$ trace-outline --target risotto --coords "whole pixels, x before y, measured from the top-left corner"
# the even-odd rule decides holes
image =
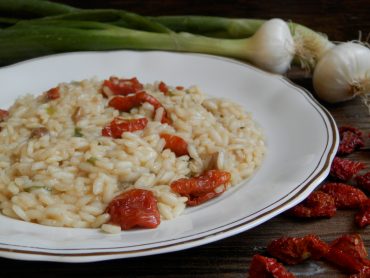
[[[0,155],[0,207],[2,214],[14,218],[50,226],[89,228],[101,227],[108,232],[118,232],[122,229],[112,221],[112,213],[107,209],[110,203],[123,193],[137,189],[150,193],[155,202],[160,220],[169,220],[181,214],[192,201],[197,205],[220,194],[230,186],[249,178],[261,164],[265,151],[264,139],[261,131],[251,117],[240,105],[224,99],[206,97],[197,87],[171,87],[162,82],[143,85],[135,78],[126,79],[112,78],[102,81],[93,79],[61,84],[38,96],[27,95],[17,99],[8,111],[1,110]],[[227,181],[216,184],[204,194],[189,195],[175,189],[174,184],[180,181],[187,182],[202,179],[203,174],[218,171],[229,175]]]

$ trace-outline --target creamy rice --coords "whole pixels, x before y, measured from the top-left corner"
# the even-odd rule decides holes
[[[139,107],[131,109],[130,113],[121,113],[107,105],[109,100],[100,93],[103,81],[91,80],[59,84],[60,98],[45,102],[43,96],[36,97],[29,95],[19,98],[9,110],[9,117],[1,123],[0,142],[0,209],[3,214],[13,218],[53,226],[95,228],[100,227],[109,232],[118,232],[117,228],[108,224],[109,216],[105,211],[108,204],[114,197],[124,191],[134,188],[140,188],[152,191],[157,200],[162,220],[175,218],[185,210],[187,199],[172,191],[169,185],[173,180],[197,175],[210,168],[217,168],[231,173],[231,184],[236,184],[250,177],[260,165],[264,155],[265,147],[262,133],[249,114],[239,105],[224,99],[208,98],[195,87],[184,89],[170,87],[171,94],[166,96],[158,89],[158,83],[145,85],[145,91],[160,101],[172,121],[171,125],[160,123],[164,108],[156,109],[149,103],[145,103]],[[122,138],[115,139],[101,135],[102,128],[119,115],[128,119],[146,117],[150,120],[144,130],[123,133]],[[160,133],[169,133],[182,137],[188,144],[188,155],[177,157],[170,149],[164,149],[165,141],[160,137]],[[48,132],[34,136],[34,131],[42,128]]]

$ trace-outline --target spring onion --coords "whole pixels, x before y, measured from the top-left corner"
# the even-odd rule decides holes
[[[85,161],[93,165],[95,165],[95,164],[98,159],[95,157],[90,157]]]
[[[274,20],[274,24],[267,22],[266,28],[260,28],[256,34],[249,38],[236,40],[211,38],[184,33],[159,33],[140,31],[103,23],[87,21],[59,20],[38,20],[20,22],[13,26],[0,31],[0,60],[5,63],[13,62],[17,60],[59,52],[67,51],[90,50],[133,49],[153,49],[177,51],[206,53],[231,57],[249,61],[269,71],[283,73],[281,66],[276,66],[271,59],[276,59],[279,63],[283,55],[276,52],[290,46],[290,38],[286,39],[282,37],[278,40],[274,33],[283,34],[288,34],[287,28],[281,28],[285,23],[280,20]],[[288,55],[286,64],[291,61],[291,55]],[[277,47],[278,41],[282,46]],[[267,49],[270,44],[270,50]]]
[[[52,191],[52,189],[50,187],[46,186],[37,185],[35,186],[28,187],[23,190],[26,192],[31,192],[35,190],[40,190],[40,189],[48,191]]]
[[[82,129],[79,127],[75,127],[74,131],[74,135],[72,136],[77,137],[83,137]]]
[[[48,106],[46,109],[46,111],[49,116],[53,116],[56,112],[56,109],[52,106]]]
[[[54,16],[46,17],[41,18],[30,21],[31,24],[37,22],[36,20],[40,21],[57,20],[85,21],[105,23],[127,28],[146,31],[162,33],[167,33],[171,32],[168,28],[156,22],[152,21],[147,18],[134,13],[129,12],[110,9],[97,9],[95,10],[83,10]]]
[[[6,26],[4,27],[10,26],[16,24],[19,20],[15,18],[4,17],[0,17],[0,27]]]
[[[13,25],[22,20],[31,18],[34,20],[47,20],[51,19],[56,20],[69,20],[90,21],[106,23],[128,28],[156,32],[169,32],[169,29],[158,23],[146,17],[133,13],[125,11],[112,9],[86,9],[84,10],[61,4],[52,2],[35,0],[2,0],[0,3],[0,12],[21,16],[18,18],[10,18],[0,17],[0,24]]]
[[[151,17],[151,19],[163,25],[176,32],[186,32],[213,37],[224,38],[239,39],[252,36],[261,26],[266,21],[261,19],[250,19],[230,18],[210,16],[183,16],[165,16]]]
[[[322,99],[331,103],[346,101],[355,97],[360,96],[370,110],[369,100],[370,98],[370,49],[367,47],[358,43],[350,42],[337,45],[327,52],[318,63],[313,74],[313,82],[316,93]]]
[[[265,20],[257,19],[229,18],[205,16],[160,16],[158,17],[152,17],[151,19],[177,32],[188,32],[213,37],[238,39],[252,36],[265,22]],[[297,64],[306,69],[312,70],[320,58],[327,50],[331,48],[334,44],[328,40],[326,36],[320,33],[314,31],[302,25],[290,21],[288,24],[294,40],[295,50],[295,54],[294,63]]]
[[[48,1],[32,0],[0,0],[0,14],[5,13],[22,18],[34,18],[53,15],[64,14],[72,12],[79,10],[79,9],[71,6],[53,2]]]
[[[272,19],[263,23],[254,35],[247,39],[245,39],[249,42],[249,46],[248,52],[252,54],[249,58],[251,62],[259,67],[272,72],[284,74],[289,68],[294,56],[294,42],[287,24],[282,19]]]
[[[35,0],[3,0],[0,4],[0,11],[20,14],[24,11],[29,13],[34,17],[46,16],[50,19],[86,21],[100,22],[127,28],[155,32],[168,32],[168,28],[176,32],[184,32],[201,35],[231,39],[243,39],[254,35],[266,21],[258,19],[236,19],[219,17],[201,16],[167,16],[153,17],[149,18],[119,10],[84,10],[61,4],[52,2]],[[295,54],[294,63],[311,70],[315,67],[316,63],[326,50],[330,49],[333,45],[326,37],[306,27],[290,21],[289,25],[294,41]],[[244,59],[238,54],[228,56]],[[162,48],[160,49],[175,50],[168,48]],[[215,54],[213,50],[209,54]],[[204,49],[202,52],[208,53]]]

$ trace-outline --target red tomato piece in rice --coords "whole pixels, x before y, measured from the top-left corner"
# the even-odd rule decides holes
[[[112,200],[108,206],[106,212],[111,216],[110,223],[115,225],[119,225],[122,230],[128,230],[136,227],[145,228],[156,228],[160,223],[160,214],[157,206],[157,202],[152,192],[147,190],[139,189],[133,189],[119,195]]]

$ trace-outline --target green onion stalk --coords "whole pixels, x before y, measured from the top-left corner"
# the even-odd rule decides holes
[[[48,1],[36,0],[0,0],[0,15],[5,13],[9,15],[10,14],[15,18],[22,19],[37,18],[47,16],[57,15],[61,14],[65,14],[73,12],[80,10],[80,9],[71,6],[53,2]]]
[[[86,10],[52,2],[36,0],[2,0],[0,4],[0,14],[3,13],[20,16],[19,21],[15,18],[0,18],[0,24],[13,26],[1,30],[0,37],[1,49],[8,47],[15,47],[15,49],[10,49],[9,58],[1,59],[2,63],[11,63],[17,60],[64,51],[89,50],[135,49],[153,49],[175,51],[198,52],[225,56],[249,61],[261,67],[260,63],[255,63],[255,56],[262,56],[258,51],[255,40],[251,39],[266,21],[261,19],[239,19],[203,16],[173,16],[147,17],[120,10],[108,9]],[[294,47],[288,45],[289,50],[294,56],[293,63],[299,65],[304,68],[312,70],[322,55],[334,45],[325,36],[297,23],[287,22],[293,40]],[[36,41],[45,37],[52,38],[58,41],[54,41]],[[22,48],[28,46],[29,55]],[[24,21],[25,16],[35,19]],[[271,71],[266,65],[262,65],[263,68]],[[96,29],[98,23],[105,24]],[[19,34],[26,37],[16,39]],[[15,43],[25,43],[17,47]],[[86,43],[91,39],[99,40]],[[67,34],[68,30],[72,34]]]
[[[168,28],[146,17],[133,13],[121,10],[109,9],[80,9],[58,3],[36,0],[2,0],[0,3],[0,15],[3,13],[10,14],[14,17],[0,17],[0,24],[14,25],[25,20],[28,24],[32,24],[35,22],[45,20],[61,20],[84,21],[91,21],[110,24],[133,29],[156,32],[169,32]]]
[[[2,64],[7,64],[34,57],[55,53],[71,51],[108,50],[126,49],[149,50],[164,50],[206,53],[231,57],[240,59],[249,60],[248,51],[244,50],[248,48],[248,39],[232,40],[211,38],[184,33],[159,33],[135,30],[108,24],[98,22],[84,21],[60,20],[43,20],[31,23],[22,21],[11,27],[0,30],[0,60]]]
[[[211,37],[238,39],[253,36],[258,29],[266,22],[266,20],[260,19],[231,18],[207,16],[159,16],[150,18],[176,32],[190,32],[195,34],[199,34]],[[334,44],[328,40],[326,35],[316,32],[309,28],[294,22],[287,22],[294,40],[295,48],[295,52],[294,63],[299,65],[306,69],[313,69],[319,60],[325,52],[334,46]]]

